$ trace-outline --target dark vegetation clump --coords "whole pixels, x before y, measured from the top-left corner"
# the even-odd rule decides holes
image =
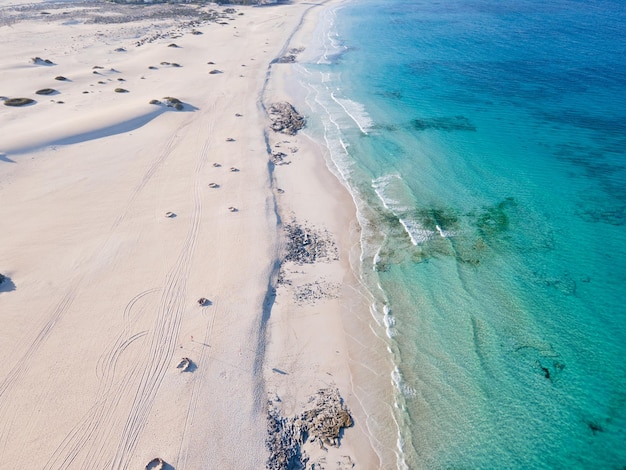
[[[32,61],[32,63],[40,65],[54,65],[54,64],[51,60],[47,59],[43,59],[40,57],[35,57],[31,59]]]
[[[49,88],[45,88],[43,89],[37,90],[35,93],[39,95],[50,95],[56,93],[56,90],[54,89]]]
[[[23,106],[31,104],[35,102],[33,99],[27,98],[11,98],[6,100],[5,99],[4,104],[7,106],[15,106],[13,107]]]
[[[173,97],[164,97],[163,99],[168,107],[172,107],[179,111],[184,109],[184,105],[181,100],[178,99]]]

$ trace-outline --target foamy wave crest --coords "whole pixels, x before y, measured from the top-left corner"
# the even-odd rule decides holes
[[[412,244],[416,246],[425,242],[438,234],[444,237],[444,232],[439,228],[438,232],[426,229],[411,214],[416,204],[411,192],[399,174],[391,174],[375,179],[372,183],[372,187],[382,203],[384,207],[390,211],[396,216],[411,240]]]
[[[336,58],[340,56],[345,52],[347,48],[341,44],[336,28],[336,10],[331,8],[326,10],[320,19],[320,23],[325,25],[326,34],[322,39],[322,52],[315,63],[319,64],[330,64],[336,61]]]
[[[331,92],[331,97],[355,123],[358,126],[362,133],[367,135],[374,125],[373,121],[367,112],[364,105],[358,102],[343,98],[338,98],[335,94]]]
[[[406,384],[399,370],[396,365],[392,373],[392,380],[394,385],[399,392],[405,397],[415,397],[417,394],[416,390]]]
[[[391,310],[389,306],[385,305],[383,309],[384,313],[383,320],[387,337],[391,339],[397,335],[397,331],[394,329],[396,322],[395,318],[391,314]]]

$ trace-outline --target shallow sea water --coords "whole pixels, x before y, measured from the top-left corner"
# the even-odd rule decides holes
[[[354,266],[375,297],[371,312],[385,328],[396,369],[390,376],[397,390],[398,458],[383,468],[624,468],[626,464],[626,202],[626,9],[620,1],[458,0],[367,0],[348,2],[323,14],[314,42],[302,56],[298,77],[306,89],[310,132],[328,144],[332,166],[354,195],[362,228],[361,266]]]

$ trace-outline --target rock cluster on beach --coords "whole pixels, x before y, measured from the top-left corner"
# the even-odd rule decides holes
[[[292,63],[296,62],[297,56],[300,53],[305,49],[302,48],[292,48],[288,50],[287,54],[286,54],[282,56],[277,59],[276,60],[277,63]]]
[[[304,117],[300,115],[290,103],[286,102],[279,102],[271,105],[269,108],[268,112],[271,122],[270,126],[275,132],[279,132],[290,135],[294,135],[305,126],[305,121]]]
[[[328,446],[339,446],[343,429],[353,425],[353,420],[341,397],[338,388],[330,387],[319,390],[309,401],[309,408],[293,418],[289,418],[282,415],[279,408],[279,400],[269,400],[267,417],[268,435],[266,442],[270,455],[266,467],[271,470],[282,470],[292,468],[314,469],[316,465],[309,465],[309,460],[303,447],[306,443],[318,443],[323,450]]]
[[[284,226],[287,238],[285,261],[290,261],[299,264],[311,264],[323,258],[327,258],[333,260],[337,259],[337,248],[328,231],[321,231],[305,225],[300,225],[295,222],[293,222]]]

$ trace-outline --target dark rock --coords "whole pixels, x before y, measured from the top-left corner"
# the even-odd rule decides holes
[[[292,418],[283,417],[278,407],[279,397],[268,403],[266,445],[270,454],[266,465],[266,469],[277,470],[306,468],[308,459],[301,447],[307,442],[318,442],[323,449],[326,445],[339,447],[343,429],[353,425],[353,420],[339,393],[338,389],[334,388],[319,389],[315,396],[311,398],[312,407],[301,414]]]
[[[270,126],[275,132],[279,132],[290,135],[294,135],[305,126],[305,121],[304,117],[300,115],[290,103],[284,102],[275,103],[270,106],[268,112],[271,122]]]
[[[338,259],[337,248],[328,231],[322,231],[306,226],[301,226],[294,222],[284,226],[287,237],[285,261],[290,261],[299,264],[311,264],[322,259],[330,259],[334,260]]]
[[[145,466],[146,470],[163,470],[165,465],[165,462],[160,458],[154,458]]]
[[[179,362],[177,366],[177,369],[181,369],[182,373],[183,372],[191,371],[193,367],[193,361],[191,361],[191,359],[187,357],[183,357]]]

